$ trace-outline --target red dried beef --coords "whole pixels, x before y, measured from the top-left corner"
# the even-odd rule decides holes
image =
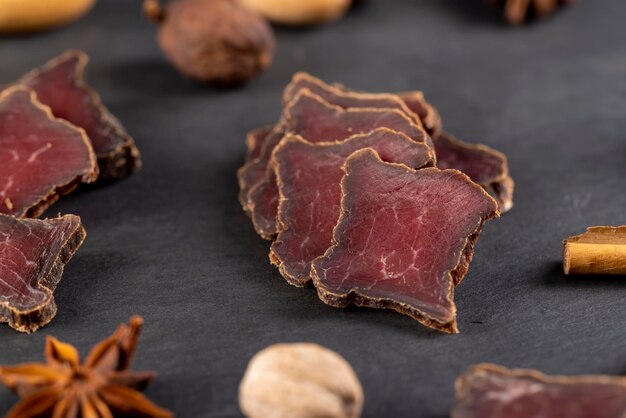
[[[287,135],[273,152],[272,165],[277,176],[280,194],[280,201],[278,215],[278,236],[272,245],[270,255],[273,264],[278,266],[282,275],[290,284],[301,287],[310,282],[310,268],[312,260],[324,254],[332,242],[332,233],[340,214],[341,194],[341,181],[344,175],[343,167],[348,156],[357,150],[370,147],[376,151],[384,161],[401,163],[414,168],[419,168],[434,165],[432,149],[423,143],[416,143],[403,134],[394,132],[385,128],[380,128],[369,134],[353,136],[341,142],[312,144],[295,135]]]
[[[16,86],[4,90],[0,95],[0,213],[16,216],[37,217],[62,195],[71,192],[82,182],[93,182],[98,176],[98,169],[93,150],[85,132],[64,120],[53,118],[49,108],[38,102],[33,91],[21,86]]]
[[[459,171],[430,168],[413,170],[403,165],[384,163],[373,150],[365,149],[356,152],[349,157],[345,167],[346,175],[342,182],[343,195],[340,218],[334,231],[333,244],[324,255],[313,262],[312,277],[321,299],[327,304],[342,308],[352,303],[361,306],[392,309],[412,317],[427,326],[446,332],[458,333],[453,295],[455,278],[465,274],[472,255],[465,250],[477,239],[484,222],[498,215],[497,204],[487,193]]]

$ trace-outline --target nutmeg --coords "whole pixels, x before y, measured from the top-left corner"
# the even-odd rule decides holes
[[[243,83],[253,78],[259,73],[270,66],[273,58],[275,42],[271,27],[261,16],[243,7],[233,0],[170,0],[166,7],[162,7],[159,0],[144,0],[144,12],[158,24],[158,44],[176,69],[184,75],[203,82],[229,86]]]
[[[345,14],[351,5],[352,0],[237,0],[242,4],[251,10],[258,12],[271,21],[276,23],[288,25],[312,25],[325,23],[339,19]]]
[[[306,343],[296,344],[279,344],[268,347],[255,355],[249,363],[239,389],[240,408],[247,418],[359,418],[363,405],[363,393],[359,380],[350,365],[338,354],[316,344]]]

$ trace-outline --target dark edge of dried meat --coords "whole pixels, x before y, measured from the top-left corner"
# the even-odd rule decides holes
[[[288,229],[281,215],[281,210],[282,202],[285,198],[283,192],[283,180],[280,174],[280,164],[275,157],[276,152],[284,146],[288,140],[294,140],[308,143],[308,141],[304,140],[301,136],[292,134],[287,134],[272,153],[272,156],[270,160],[270,167],[275,173],[279,194],[279,205],[277,217],[277,233]],[[278,268],[281,275],[290,285],[302,288],[307,287],[310,281],[310,277],[306,278],[298,278],[293,276],[288,273],[279,257],[277,257],[271,247],[270,248],[269,257],[270,263]],[[322,144],[333,144],[336,142],[328,142]]]
[[[239,188],[238,198],[244,212],[249,216],[251,215],[250,206],[248,200],[248,196],[249,192],[254,185],[251,187],[247,184],[246,175],[248,169],[258,163],[261,162],[265,155],[266,151],[266,142],[264,142],[259,157],[249,160],[247,159],[243,165],[237,170],[237,176]],[[273,128],[268,135],[271,135],[278,130],[283,129],[283,124],[284,124],[282,116],[277,124],[273,126]]]
[[[65,184],[56,185],[35,205],[29,208],[25,208],[23,212],[15,216],[22,217],[35,218],[41,215],[47,208],[58,200],[63,195],[67,195],[77,188],[80,183],[91,183],[97,180],[99,176],[99,168],[96,162],[96,158],[90,141],[84,130],[63,119],[55,117],[49,107],[39,102],[34,91],[25,86],[19,85],[14,85],[0,92],[0,101],[4,100],[12,94],[16,92],[25,92],[29,94],[30,100],[30,104],[39,111],[43,113],[50,121],[63,125],[79,134],[89,152],[92,168],[91,172],[85,175],[77,177]]]
[[[342,193],[341,214],[333,233],[333,243],[326,253],[312,262],[311,276],[319,297],[325,303],[336,308],[344,308],[352,304],[357,306],[381,309],[390,309],[410,317],[430,328],[452,334],[459,333],[456,317],[456,306],[454,302],[454,296],[455,282],[461,282],[463,277],[467,272],[469,266],[463,267],[464,260],[469,260],[468,251],[473,251],[473,246],[485,222],[500,215],[496,201],[481,187],[475,183],[465,174],[457,170],[441,170],[437,168],[424,168],[419,170],[450,171],[461,175],[467,179],[468,183],[474,185],[483,192],[485,196],[492,200],[496,207],[495,212],[480,220],[476,228],[465,240],[464,250],[460,251],[457,260],[456,267],[449,272],[449,289],[447,301],[452,304],[452,316],[448,322],[444,323],[424,314],[417,309],[412,307],[407,304],[388,299],[368,297],[353,289],[345,294],[336,294],[323,288],[315,265],[315,261],[327,256],[338,243],[338,239],[336,235],[339,225],[343,222],[347,212],[345,207],[346,199],[346,189],[347,173],[341,184]],[[371,153],[382,163],[399,167],[410,173],[417,171],[402,164],[388,163],[383,162],[374,150],[366,148],[355,152],[347,159],[343,169],[347,172],[347,166],[350,160],[364,153]]]
[[[77,87],[88,95],[96,109],[100,112],[101,120],[105,121],[125,142],[109,153],[96,155],[100,169],[100,179],[121,179],[139,171],[142,165],[139,151],[132,137],[128,134],[119,121],[108,109],[104,104],[100,96],[85,80],[85,69],[89,61],[88,55],[82,51],[70,49],[49,61],[42,66],[31,70],[13,84],[19,84],[35,77],[71,57],[76,57],[78,61],[74,78]]]
[[[398,109],[392,108],[344,108],[329,103],[322,98],[312,92],[307,88],[302,88],[297,92],[295,96],[285,108],[281,120],[288,121],[293,119],[292,113],[292,109],[298,102],[304,98],[308,98],[316,102],[330,111],[342,113],[354,113],[365,112],[394,113],[398,116],[414,126],[420,132],[423,139],[422,143],[434,150],[434,146],[430,137],[420,122],[416,123],[410,116]],[[252,220],[255,230],[263,239],[271,241],[274,239],[277,233],[276,228],[273,230],[267,230],[261,227],[254,210],[254,199],[251,197],[260,186],[265,184],[265,182],[261,182],[250,187],[246,195],[244,210],[249,214]],[[269,171],[273,170],[270,163],[272,153],[270,155],[266,169],[266,179],[270,175]],[[240,176],[240,195],[244,190],[241,186],[246,184]],[[411,138],[414,142],[421,143]],[[281,145],[279,142],[276,146]],[[268,152],[264,150],[263,153]]]
[[[466,389],[469,385],[468,380],[475,375],[497,375],[501,376],[533,380],[543,384],[560,384],[564,385],[579,384],[603,384],[623,386],[626,392],[626,378],[621,376],[599,375],[584,375],[570,376],[548,375],[532,369],[510,369],[496,364],[488,363],[481,363],[472,366],[456,379],[455,384],[456,400],[451,412],[451,418],[457,417],[457,409],[467,396]]]
[[[276,153],[289,141],[300,142],[317,147],[327,147],[336,145],[343,142],[349,141],[368,136],[369,134],[360,134],[354,135],[342,141],[311,143],[307,141],[299,135],[286,135],[272,153],[272,157],[270,161],[270,168],[274,171],[278,187],[279,197],[279,204],[277,216],[277,234],[288,229],[284,221],[281,210],[282,202],[286,200],[283,190],[283,179],[280,173],[280,163],[276,158]],[[311,275],[304,277],[296,277],[290,274],[285,268],[280,258],[275,255],[272,245],[269,255],[270,262],[278,268],[281,275],[288,283],[296,287],[307,287],[311,281]],[[428,147],[429,155],[429,162],[417,169],[425,168],[434,166],[435,157],[433,149],[424,144]],[[390,134],[404,136],[407,141],[415,142],[403,133],[397,132],[387,128],[378,128],[371,132],[378,131],[386,131]]]
[[[480,184],[497,202],[501,213],[507,213],[513,206],[514,181],[509,173],[508,160],[505,154],[492,148],[487,145],[463,141],[446,132],[442,132],[434,141],[445,140],[461,148],[473,150],[479,150],[501,161],[501,174],[486,182]]]
[[[415,91],[396,93],[399,98],[404,101],[408,108],[418,115],[425,129],[433,139],[437,138],[442,132],[443,128],[441,116],[435,107],[428,102],[425,98],[423,92],[417,90]],[[419,104],[420,110],[411,109],[408,103],[409,101],[413,101]]]
[[[262,127],[254,129],[246,134],[246,156],[245,158],[246,162],[253,159],[254,153],[256,152],[263,146],[264,142],[259,143],[259,136],[266,137],[273,130],[274,126],[272,125],[267,125]]]
[[[51,266],[50,270],[36,283],[31,286],[34,287],[48,295],[46,302],[34,308],[27,311],[21,311],[14,308],[7,302],[0,302],[0,323],[7,322],[10,327],[20,332],[31,333],[36,331],[50,322],[56,315],[57,309],[53,293],[61,279],[65,266],[71,259],[75,253],[80,247],[86,237],[86,232],[78,216],[74,215],[65,215],[59,218],[40,220],[28,220],[31,222],[44,222],[56,219],[62,219],[65,217],[75,217],[78,221],[76,229],[69,234]]]
[[[394,108],[376,107],[376,109],[394,109],[402,111],[420,127],[428,133],[423,121],[418,114],[412,111],[403,99],[399,95],[391,93],[374,93],[351,90],[340,84],[327,84],[322,80],[306,72],[298,72],[293,75],[291,83],[285,89],[283,96],[283,105],[286,107],[297,95],[301,90],[308,90],[313,94],[318,95],[307,87],[301,87],[299,90],[293,91],[299,80],[303,79],[314,84],[336,96],[351,97],[364,100],[385,99],[398,103],[398,109]],[[368,108],[366,107],[346,107],[338,106],[344,109],[351,109]],[[326,101],[323,97],[322,100]]]

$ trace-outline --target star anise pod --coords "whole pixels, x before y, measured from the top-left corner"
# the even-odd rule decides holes
[[[46,341],[45,355],[46,363],[26,363],[11,367],[0,366],[0,382],[23,398],[7,413],[6,418],[29,418],[33,417],[70,418],[113,418],[114,414],[131,416],[163,418],[174,417],[171,412],[155,405],[139,392],[154,378],[154,372],[137,372],[129,370],[143,321],[141,317],[133,316],[127,324],[120,325],[115,333],[95,346],[81,365],[77,348],[49,336]]]
[[[552,13],[562,5],[573,3],[573,0],[493,0],[495,3],[504,4],[505,10],[505,16],[508,22],[512,24],[522,24],[531,13],[538,17],[542,17]]]

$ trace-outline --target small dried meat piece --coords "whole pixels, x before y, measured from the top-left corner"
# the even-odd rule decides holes
[[[422,92],[420,91],[413,91],[409,92],[403,92],[397,94],[404,102],[411,111],[417,115],[418,115],[425,129],[433,139],[438,137],[442,131],[442,122],[441,117],[437,110],[431,104],[426,101]]]
[[[274,127],[272,126],[266,126],[259,128],[255,129],[248,133],[246,140],[247,151],[246,158],[246,162],[251,161],[259,157],[266,141],[272,131]]]
[[[482,364],[471,368],[456,381],[457,398],[451,414],[452,418],[622,418],[626,416],[626,379],[622,377],[604,376],[578,376],[574,377],[548,376],[533,370],[510,370],[496,365]]]
[[[65,266],[82,243],[86,235],[79,218],[74,215],[67,215],[57,218],[44,220],[32,219],[20,219],[5,215],[0,215],[0,322],[7,322],[12,328],[24,332],[33,332],[52,320],[57,310],[54,300],[53,293],[60,280]]]
[[[21,86],[14,86],[0,93],[0,213],[21,217],[23,216],[34,217],[38,216],[62,195],[70,192],[76,188],[80,182],[94,182],[98,175],[98,169],[91,145],[84,131],[61,119],[53,118],[49,108],[38,102],[33,91]]]
[[[50,61],[41,67],[32,71],[19,79],[16,83],[28,86],[35,91],[39,100],[51,108],[55,116],[66,120],[84,129],[92,143],[100,169],[100,178],[123,178],[139,170],[141,166],[140,156],[132,138],[128,134],[117,119],[113,116],[103,104],[98,94],[84,82],[84,71],[88,61],[88,57],[84,52],[70,50]]]
[[[501,213],[510,210],[513,204],[512,196],[513,196],[514,183],[509,174],[506,156],[500,152],[481,144],[474,144],[461,141],[446,133],[442,133],[434,142],[437,158],[437,167],[443,169],[456,169],[466,174],[475,182],[479,184],[497,200]]]
[[[280,194],[278,221],[278,236],[271,247],[270,258],[273,264],[278,266],[282,275],[290,284],[300,287],[306,286],[310,281],[311,262],[316,258],[323,255],[332,243],[333,230],[340,215],[341,195],[341,181],[345,173],[343,167],[348,156],[357,150],[370,147],[376,151],[383,161],[401,163],[414,168],[434,165],[434,155],[430,147],[423,143],[416,143],[403,134],[394,132],[385,128],[380,128],[369,134],[354,136],[341,142],[312,144],[295,135],[287,135],[273,152],[272,163],[277,176]]]
[[[421,126],[417,125],[402,112],[396,109],[351,108],[347,109],[331,105],[326,102],[306,89],[302,89],[285,111],[286,132],[298,134],[311,143],[341,141],[353,135],[368,133],[379,127],[385,127],[405,134],[414,141],[420,143],[429,143],[429,138]],[[276,233],[276,218],[278,202],[278,191],[275,180],[266,161],[262,177],[258,179],[248,193],[248,203],[255,229],[264,239],[272,239]],[[272,144],[266,141],[266,148]]]
[[[466,246],[476,240],[485,221],[498,215],[497,204],[484,190],[459,171],[428,168],[413,170],[403,165],[383,162],[373,150],[358,150],[348,158],[345,168],[346,174],[342,182],[343,197],[340,217],[334,231],[333,244],[322,257],[312,263],[312,278],[321,299],[330,306],[343,307],[353,303],[359,306],[389,308],[410,316],[427,326],[446,332],[457,333],[456,308],[453,299],[455,277],[465,274],[468,265],[461,260],[472,257],[466,251]]]

